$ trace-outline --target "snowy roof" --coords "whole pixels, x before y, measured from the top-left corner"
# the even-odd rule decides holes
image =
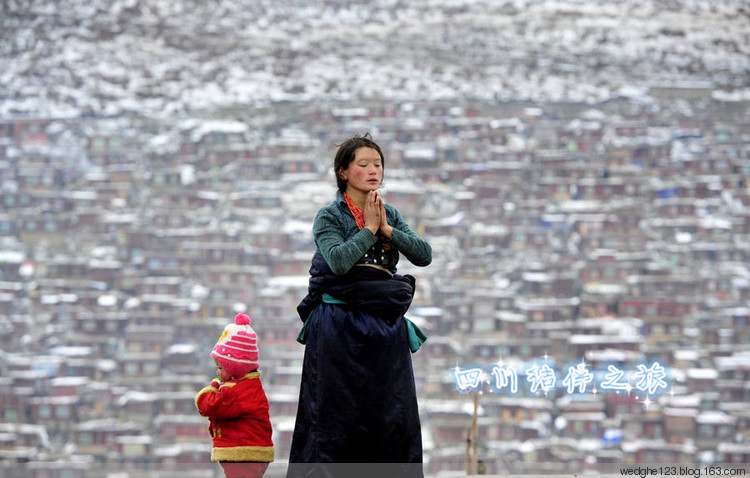
[[[91,378],[84,376],[67,376],[63,377],[55,377],[49,380],[52,386],[80,386],[85,385],[91,382]]]
[[[699,410],[696,408],[677,408],[665,407],[663,409],[663,413],[668,416],[679,417],[683,417],[694,418],[698,416]]]
[[[201,121],[191,130],[191,139],[194,141],[200,141],[205,136],[212,133],[230,133],[241,134],[249,131],[249,126],[246,124],[238,121],[222,120],[210,120],[208,121]],[[188,126],[193,126],[192,124],[188,124]]]
[[[716,369],[700,368],[691,368],[686,371],[686,374],[689,379],[704,380],[714,380],[719,377],[719,373]]]
[[[209,454],[212,447],[211,441],[207,440],[195,441],[171,444],[170,445],[160,446],[154,449],[152,453],[156,457],[175,457],[185,453],[194,453]]]
[[[115,441],[120,444],[128,445],[139,444],[151,444],[154,438],[149,435],[125,435],[123,436],[118,436]]]
[[[569,343],[578,345],[593,344],[625,343],[639,343],[643,341],[640,335],[622,336],[605,335],[583,334],[576,334],[569,337]]]
[[[174,344],[167,348],[164,355],[183,354],[192,354],[197,350],[197,346],[194,344]]]
[[[708,411],[704,411],[699,414],[696,419],[696,422],[700,424],[714,424],[718,425],[725,424],[733,424],[736,422],[736,418],[723,412],[719,411],[714,411],[710,410]]]
[[[26,258],[26,254],[22,251],[18,251],[0,250],[0,263],[14,263],[19,264],[23,262]]]

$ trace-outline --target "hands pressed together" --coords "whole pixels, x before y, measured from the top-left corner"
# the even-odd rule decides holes
[[[369,229],[374,234],[379,233],[387,239],[392,239],[392,227],[388,224],[384,201],[377,190],[368,192],[365,204],[364,212],[365,228]]]

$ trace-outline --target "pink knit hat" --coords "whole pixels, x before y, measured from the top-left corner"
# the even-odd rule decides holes
[[[234,323],[227,325],[210,355],[218,361],[230,377],[238,379],[250,372],[259,368],[259,355],[257,343],[257,336],[251,325],[251,319],[246,315],[241,313],[236,315]]]

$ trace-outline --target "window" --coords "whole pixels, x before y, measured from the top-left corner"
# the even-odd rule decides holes
[[[140,444],[128,444],[123,447],[123,454],[127,456],[140,456],[145,454],[145,449],[144,445]]]
[[[92,142],[92,149],[97,150],[102,150],[106,149],[106,142],[104,138],[95,138]]]
[[[143,372],[147,375],[157,375],[157,374],[159,370],[159,364],[157,363],[150,362],[143,365]]]
[[[573,428],[576,434],[579,435],[583,433],[584,431],[584,429],[583,422],[579,421],[575,421],[574,424]]]

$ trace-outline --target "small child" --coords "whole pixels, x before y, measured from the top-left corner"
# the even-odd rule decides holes
[[[217,367],[217,378],[196,394],[195,403],[200,415],[208,417],[210,421],[209,429],[213,442],[211,461],[220,462],[227,478],[261,478],[270,463],[274,461],[274,447],[272,439],[272,428],[269,417],[269,404],[260,380],[259,359],[256,334],[252,328],[250,318],[244,314],[238,314],[233,324],[227,325],[211,353]]]

